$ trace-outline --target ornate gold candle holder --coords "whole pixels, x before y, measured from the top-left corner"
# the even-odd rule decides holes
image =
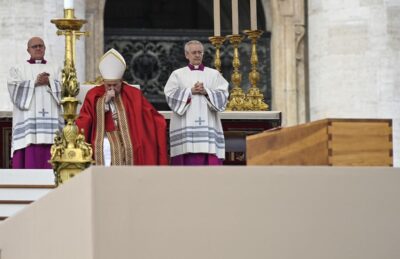
[[[80,30],[86,20],[76,19],[74,15],[74,9],[64,9],[64,18],[50,20],[58,27],[57,35],[65,35],[65,56],[64,67],[62,71],[62,98],[61,102],[64,112],[63,116],[66,122],[66,126],[64,127],[62,132],[57,134],[54,140],[54,143],[51,148],[51,161],[56,178],[55,180],[57,185],[63,183],[77,174],[92,164],[92,149],[90,144],[86,143],[83,134],[79,133],[78,128],[75,123],[77,116],[77,109],[78,101],[76,97],[79,92],[79,84],[76,77],[75,60],[76,39],[83,35],[88,35],[88,32],[81,32]]]
[[[260,36],[262,35],[263,31],[259,30],[245,30],[244,32],[248,37],[251,41],[252,45],[251,54],[251,71],[249,74],[249,79],[251,86],[248,90],[246,97],[245,104],[246,110],[257,111],[268,110],[268,105],[264,102],[264,98],[263,94],[257,86],[257,84],[260,79],[260,75],[257,69],[258,62],[257,49],[257,42]]]
[[[245,36],[237,34],[235,35],[228,35],[227,37],[233,46],[233,60],[232,65],[233,63],[233,71],[231,77],[231,79],[233,86],[231,90],[228,104],[226,110],[235,111],[240,111],[245,110],[244,102],[245,100],[245,95],[243,91],[240,86],[242,80],[242,76],[239,70],[240,66],[240,62],[238,50],[239,45]]]
[[[222,36],[211,36],[213,37],[209,37],[209,39],[212,44],[215,48],[216,49],[214,63],[215,68],[220,72],[221,72],[221,64],[220,53],[220,49],[222,45],[226,38]]]

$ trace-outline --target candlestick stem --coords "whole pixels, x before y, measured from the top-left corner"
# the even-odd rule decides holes
[[[215,48],[215,55],[214,62],[214,66],[220,73],[221,71],[221,64],[220,53],[220,49],[224,41],[225,41],[225,37],[221,36],[211,36],[213,37],[209,37],[209,39],[212,44]]]
[[[233,46],[233,59],[232,63],[233,67],[233,71],[231,77],[231,79],[233,86],[231,90],[229,101],[227,106],[227,110],[236,111],[240,111],[245,110],[244,104],[245,96],[241,87],[242,75],[240,72],[240,62],[238,48],[240,44],[244,37],[244,36],[237,34],[227,36],[230,42]]]
[[[260,79],[260,75],[257,69],[258,62],[257,47],[257,42],[259,38],[263,32],[260,30],[246,30],[245,33],[251,41],[252,46],[251,49],[251,61],[250,59],[251,67],[251,71],[249,74],[249,79],[251,86],[248,90],[246,95],[245,106],[246,110],[257,111],[263,110],[267,110],[269,106],[264,102],[264,98],[263,94],[257,86],[257,84]]]

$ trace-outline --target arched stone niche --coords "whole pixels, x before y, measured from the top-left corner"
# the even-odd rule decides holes
[[[305,16],[305,1],[291,0],[263,0],[263,9],[265,13],[267,28],[272,34],[271,48],[272,92],[272,110],[278,110],[282,112],[283,122],[284,126],[294,125],[305,122],[308,118],[308,92],[306,82],[306,63],[307,61],[305,53],[306,45],[305,41],[307,32]],[[90,32],[91,36],[86,39],[86,76],[87,80],[94,80],[98,74],[97,66],[99,59],[103,53],[104,39],[104,10],[106,0],[86,0],[86,18],[88,22],[85,29]]]

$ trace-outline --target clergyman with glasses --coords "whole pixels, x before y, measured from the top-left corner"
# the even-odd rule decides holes
[[[46,47],[44,41],[39,37],[32,37],[27,44],[27,48],[30,58],[19,65],[15,66],[10,69],[9,77],[7,83],[11,101],[13,104],[13,112],[12,145],[11,149],[12,163],[12,168],[51,168],[50,159],[50,150],[53,143],[56,132],[61,130],[64,124],[64,121],[61,115],[61,109],[60,102],[61,98],[60,67],[44,59]]]
[[[190,62],[187,66],[173,71],[166,84],[164,90],[167,102],[173,112],[170,121],[170,147],[171,165],[222,165],[225,155],[225,143],[222,125],[220,120],[219,113],[225,110],[229,94],[228,89],[228,83],[217,70],[204,66],[202,62],[203,60],[204,48],[201,42],[193,40],[186,43],[184,49],[186,59]]]

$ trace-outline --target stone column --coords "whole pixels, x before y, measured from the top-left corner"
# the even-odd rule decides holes
[[[90,35],[89,37],[86,37],[86,76],[86,81],[95,81],[96,77],[100,75],[98,69],[98,65],[100,57],[104,54],[104,16],[105,0],[87,0],[86,3],[86,18],[88,22],[86,26],[86,31],[89,31]]]
[[[305,70],[304,41],[305,39],[304,2],[295,0],[271,0],[272,12],[272,44],[271,48],[272,74],[272,110],[277,110],[282,111],[283,125],[287,126],[294,125],[305,122],[307,116],[306,97]]]
[[[328,117],[345,118],[393,118],[394,165],[399,165],[398,155],[400,131],[400,75],[399,71],[400,61],[400,2],[396,0],[352,0],[340,1],[308,0],[309,6],[309,24],[310,90],[311,120],[323,119]]]

